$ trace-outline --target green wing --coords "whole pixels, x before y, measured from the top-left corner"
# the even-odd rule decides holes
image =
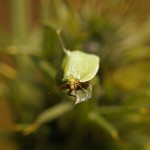
[[[98,56],[91,54],[87,54],[83,52],[79,51],[72,51],[74,52],[69,52],[66,56],[63,62],[62,67],[62,68],[64,72],[63,81],[68,80],[75,79],[81,82],[85,82],[91,80],[96,74],[99,68],[99,64],[100,60]]]

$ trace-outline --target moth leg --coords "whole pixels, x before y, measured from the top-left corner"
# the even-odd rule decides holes
[[[87,92],[79,83],[78,85],[83,91],[87,93]]]
[[[75,90],[75,95],[71,94],[72,91],[74,91],[70,89],[67,93],[67,95],[72,96],[76,98],[75,105],[79,103],[80,103],[80,101],[79,97],[75,96],[76,95],[76,91]]]
[[[72,90],[70,89],[67,93],[67,95],[71,96],[76,97],[75,95],[71,94]]]

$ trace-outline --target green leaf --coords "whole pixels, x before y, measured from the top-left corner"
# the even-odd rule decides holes
[[[67,102],[66,103],[62,103],[57,105],[42,112],[37,118],[34,123],[29,126],[28,127],[24,129],[23,133],[26,135],[30,134],[36,130],[42,125],[55,119],[59,117],[72,110],[73,109],[73,105],[71,103]]]
[[[119,142],[120,140],[119,134],[118,133],[114,126],[113,126],[106,120],[100,115],[99,115],[93,111],[91,112],[90,112],[88,117],[89,119],[90,120],[96,123],[98,124],[96,125],[98,125],[104,129],[111,135],[113,139]]]

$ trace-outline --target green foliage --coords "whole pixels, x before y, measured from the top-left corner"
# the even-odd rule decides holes
[[[51,149],[63,149],[67,150],[82,149],[96,150],[100,149],[111,150],[142,150],[150,150],[150,121],[149,117],[150,111],[150,44],[149,15],[145,10],[148,6],[149,2],[143,1],[141,6],[141,0],[128,2],[127,1],[91,0],[83,1],[41,0],[41,14],[40,23],[37,28],[31,26],[32,30],[28,31],[31,18],[30,11],[30,2],[25,0],[13,0],[11,4],[12,24],[12,28],[13,34],[7,34],[6,29],[1,30],[0,43],[0,102],[7,103],[7,113],[4,113],[0,110],[3,115],[2,122],[8,119],[6,114],[10,112],[11,121],[9,129],[6,127],[0,127],[0,139],[11,145],[11,149],[19,150],[30,149],[46,150]],[[97,68],[91,67],[99,65],[93,65],[94,61],[91,57],[91,66],[89,66],[89,72],[85,70],[76,71],[81,73],[81,81],[87,81],[92,78],[91,83],[93,87],[93,91],[92,98],[87,102],[74,106],[74,98],[68,96],[56,86],[55,76],[61,65],[64,57],[64,54],[61,48],[55,32],[60,26],[63,30],[63,39],[68,48],[72,50],[77,49],[83,50],[86,53],[91,53],[97,55],[101,58],[101,66],[99,72],[93,80]],[[90,72],[90,76],[86,77],[82,74]],[[84,63],[87,63],[87,58],[83,56]],[[71,65],[76,65],[71,58]],[[144,2],[147,7],[142,8]],[[67,73],[69,68],[65,68]],[[79,64],[83,65],[82,60]]]

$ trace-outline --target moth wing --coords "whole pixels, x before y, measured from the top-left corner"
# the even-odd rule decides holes
[[[91,54],[87,54],[83,52],[79,51],[72,51],[74,52],[70,52],[65,58],[63,62],[62,68],[64,71],[64,76],[63,80],[72,79],[72,78],[77,79],[81,82],[85,82],[91,80],[96,74],[99,68],[99,64],[100,60],[98,56]]]

